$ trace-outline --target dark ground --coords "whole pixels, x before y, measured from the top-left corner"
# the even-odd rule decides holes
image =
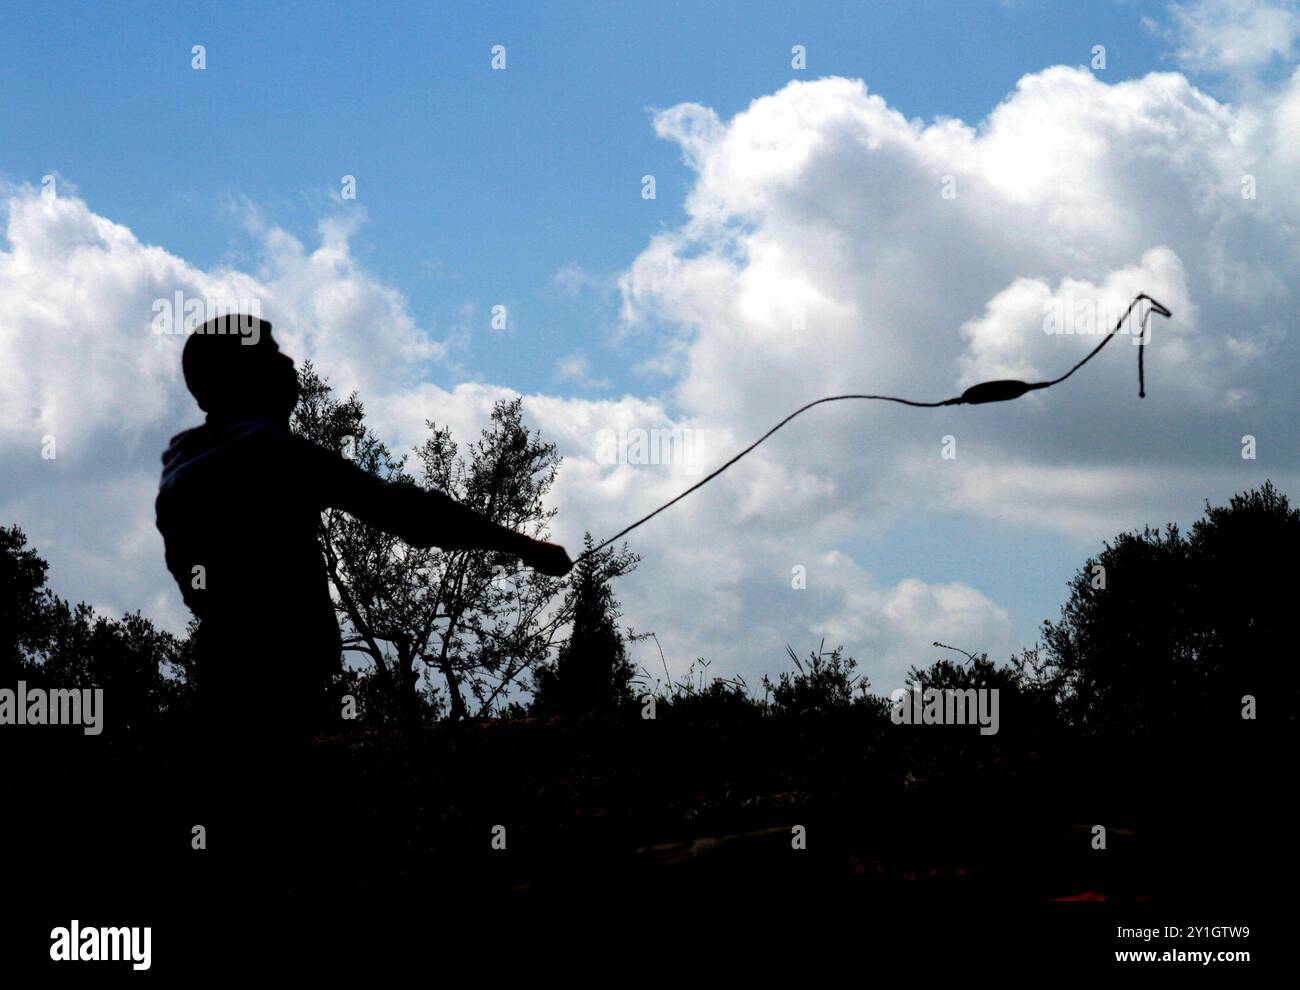
[[[441,726],[411,737],[363,732],[317,740],[292,825],[295,842],[254,862],[224,862],[214,835],[208,850],[194,851],[172,795],[185,770],[184,752],[163,736],[95,747],[74,733],[8,759],[3,798],[9,921],[5,957],[43,955],[57,923],[153,925],[157,973],[233,960],[229,946],[301,967],[311,960],[337,967],[371,958],[445,952],[560,925],[583,952],[640,953],[640,947],[734,937],[737,952],[817,953],[830,931],[842,928],[871,959],[971,942],[1000,966],[1047,955],[1043,965],[1113,964],[1113,949],[1151,947],[1115,941],[1115,925],[1250,924],[1254,949],[1282,922],[1274,906],[1291,900],[1292,846],[1280,842],[1294,785],[1289,752],[1260,744],[1247,721],[1236,738],[1131,741],[1105,749],[1059,741],[1042,750],[1023,750],[1011,736],[979,739],[970,728],[867,725],[848,715],[815,719],[765,717],[737,723],[510,721]],[[626,918],[629,925],[612,941],[583,934]],[[1106,850],[1090,848],[1097,823],[1108,829]],[[795,825],[805,829],[806,849],[791,848]],[[505,827],[505,850],[493,848],[494,826]],[[915,733],[902,747],[881,733]]]

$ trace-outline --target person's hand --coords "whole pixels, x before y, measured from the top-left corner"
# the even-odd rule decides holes
[[[548,576],[561,577],[568,573],[574,565],[563,546],[541,541],[535,541],[523,561],[535,570]]]

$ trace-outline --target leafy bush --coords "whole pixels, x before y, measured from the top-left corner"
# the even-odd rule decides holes
[[[791,647],[786,647],[787,654],[796,667],[796,672],[782,672],[775,683],[765,675],[762,682],[770,700],[771,711],[778,715],[823,715],[871,705],[868,678],[854,674],[858,664],[852,657],[844,658],[842,645],[827,653],[823,642],[810,654],[805,667]]]

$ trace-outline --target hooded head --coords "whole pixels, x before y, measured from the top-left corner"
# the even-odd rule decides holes
[[[272,325],[255,317],[244,315],[228,315],[209,320],[191,334],[183,349],[182,362],[185,382],[201,408],[209,414],[249,414],[287,420],[298,400],[298,378],[293,360],[281,352],[272,336]]]

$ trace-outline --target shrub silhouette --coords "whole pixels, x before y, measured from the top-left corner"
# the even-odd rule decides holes
[[[679,839],[691,850],[719,837],[757,835],[792,822],[811,822],[810,876],[891,905],[923,896],[1031,901],[1095,890],[1121,898],[1178,892],[1238,895],[1251,880],[1240,867],[1241,848],[1267,848],[1267,829],[1285,827],[1275,769],[1294,726],[1294,674],[1284,636],[1289,588],[1261,560],[1288,562],[1298,548],[1298,514],[1270,484],[1208,511],[1184,536],[1176,527],[1120,535],[1077,573],[1058,621],[1045,624],[1044,643],[1002,664],[981,653],[941,658],[910,672],[928,688],[998,688],[1001,731],[991,737],[960,727],[920,731],[897,727],[843,648],[786,654],[794,668],[764,681],[758,698],[741,679],[711,678],[701,658],[676,682],[634,678],[610,582],[633,555],[591,554],[576,570],[568,599],[573,631],[555,659],[537,670],[531,713],[578,716],[563,726],[538,725],[516,698],[493,709],[516,725],[483,724],[482,731],[372,732],[317,743],[322,795],[321,853],[347,866],[321,875],[373,897],[377,877],[420,889],[434,883],[469,889],[571,884],[576,873],[616,885],[640,883],[630,851]],[[62,601],[45,585],[46,566],[17,528],[0,531],[0,651],[12,677],[64,687],[113,685],[106,734],[171,725],[195,687],[186,639],[169,637],[136,613],[115,621]],[[150,779],[139,770],[171,749],[147,736],[133,754],[51,734],[0,783],[0,796],[37,817],[8,816],[8,845],[44,871],[56,851],[92,842],[136,881],[142,868],[168,873],[147,822],[174,814],[167,789],[141,791],[151,801],[86,833],[84,807],[107,807],[146,778],[173,785],[190,771],[173,757]],[[379,727],[395,716],[370,672],[351,672],[348,687],[358,700],[361,728]],[[519,822],[510,839],[524,855],[503,857],[464,837],[486,820]],[[1092,855],[1084,822],[1114,825],[1112,853],[1123,852],[1122,829],[1143,843],[1142,859]],[[770,860],[743,851],[729,877],[768,885]],[[638,694],[656,695],[658,724],[641,721]],[[1241,719],[1241,695],[1259,697],[1259,722]],[[250,692],[258,690],[257,670],[240,668]],[[1105,566],[1106,586],[1094,585],[1094,566]]]
[[[561,646],[554,663],[541,666],[535,671],[533,713],[539,715],[581,716],[595,713],[612,715],[625,710],[635,701],[632,691],[634,668],[627,658],[625,643],[616,623],[621,611],[608,584],[612,573],[621,573],[635,562],[628,554],[608,550],[593,552],[593,540],[589,533],[584,536],[584,553],[575,566],[566,605],[573,617],[571,635]]]
[[[787,654],[797,669],[793,672],[782,672],[775,683],[765,675],[762,682],[770,698],[770,710],[776,715],[826,715],[868,703],[869,680],[854,673],[858,665],[852,657],[843,657],[843,645],[828,653],[824,651],[824,641],[810,655],[805,666],[790,646],[786,647]]]
[[[88,603],[69,604],[46,586],[47,565],[17,526],[0,529],[0,635],[0,663],[5,674],[0,684],[11,687],[20,678],[35,688],[102,688],[112,700],[111,721],[106,718],[106,728],[114,738],[121,732],[155,727],[166,717],[182,718],[192,699],[190,637],[179,638],[158,629],[137,610],[118,619],[96,615]]]
[[[1266,561],[1281,567],[1300,556],[1300,512],[1269,481],[1217,507],[1210,505],[1186,535],[1175,525],[1120,534],[1075,574],[1059,618],[1043,624],[1043,643],[999,666],[982,653],[961,664],[945,658],[909,674],[931,687],[998,687],[1018,713],[1004,723],[1023,738],[1045,740],[1066,733],[1077,739],[1135,737],[1174,729],[1194,731],[1207,724],[1240,729],[1242,698],[1250,694],[1269,707],[1272,724],[1295,725],[1297,701],[1296,667],[1288,662],[1290,587]],[[678,682],[648,687],[649,676],[635,677],[617,621],[621,610],[608,584],[635,565],[635,554],[607,550],[582,558],[562,609],[573,617],[572,632],[553,662],[535,670],[531,714],[580,714],[621,711],[651,692],[667,713],[724,721],[762,714],[817,716],[849,710],[889,711],[840,646],[826,653],[824,643],[802,660],[787,646],[794,669],[762,680],[766,698],[754,698],[742,678],[706,680],[707,661],[701,660]],[[0,682],[56,683],[61,687],[112,686],[117,727],[142,725],[186,710],[195,689],[190,639],[162,632],[137,611],[118,620],[96,615],[88,605],[67,603],[46,586],[47,565],[16,525],[0,529]],[[361,724],[375,726],[398,720],[390,693],[364,672],[351,671],[343,688],[357,698]],[[440,691],[427,691],[420,704],[434,717],[447,709]],[[507,718],[525,713],[518,700],[499,707]],[[248,671],[249,689],[256,690],[256,672]]]
[[[1189,729],[1202,723],[1239,726],[1243,695],[1265,696],[1280,719],[1294,720],[1296,713],[1296,667],[1285,659],[1290,645],[1290,587],[1266,561],[1284,566],[1300,555],[1300,512],[1290,507],[1287,497],[1266,482],[1261,488],[1232,497],[1228,506],[1210,507],[1185,537],[1176,526],[1120,535],[1075,575],[1059,621],[1044,623],[1045,650],[1054,668],[1052,681],[1072,729],[1088,735],[1144,735],[1176,723]]]

